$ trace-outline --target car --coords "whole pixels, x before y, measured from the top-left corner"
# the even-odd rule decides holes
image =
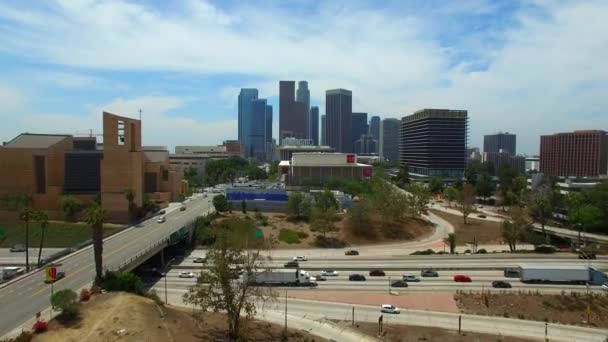
[[[467,275],[454,275],[453,280],[456,282],[472,282],[472,279]]]
[[[480,214],[476,216],[479,218],[487,218],[487,216],[483,214]]]
[[[429,213],[427,209],[426,208],[422,210],[423,215],[428,216],[429,216]]]
[[[604,291],[607,291],[608,293],[608,283],[606,283],[602,285],[601,286],[600,288]]]
[[[322,276],[329,277],[335,277],[339,275],[339,273],[335,270],[322,270],[321,273]]]
[[[385,276],[385,272],[383,270],[379,269],[374,269],[369,271],[369,276]]]
[[[165,215],[166,214],[166,210],[163,209],[159,211],[158,214],[161,215]]]
[[[597,258],[595,253],[591,253],[581,252],[578,254],[578,258],[581,259],[595,259]]]
[[[438,277],[438,272],[434,270],[429,268],[430,269],[425,269],[421,270],[421,276],[424,277]]]
[[[354,256],[359,255],[359,252],[356,250],[349,250],[345,252],[345,255],[350,256]]]
[[[185,211],[186,210],[186,206],[181,206],[180,209],[180,211]]]
[[[285,266],[283,267],[289,268],[293,268],[293,267],[297,268],[299,267],[299,263],[296,261],[291,260],[293,261],[289,261],[283,265]]]
[[[500,281],[501,280],[497,281],[493,281],[492,283],[492,287],[497,288],[510,288],[512,287],[510,283],[505,281]]]
[[[307,257],[305,256],[295,256],[291,259],[294,261],[298,261],[299,262],[304,261],[308,261]]]
[[[161,216],[157,219],[157,223],[164,223],[166,220],[165,216]]]
[[[194,259],[193,262],[196,263],[204,263],[206,262],[206,258],[204,257],[198,257]]]
[[[324,276],[320,275],[315,275],[314,277],[316,281],[325,281],[327,280]]]
[[[193,272],[191,272],[183,271],[179,273],[179,278],[194,278],[195,276]]]
[[[404,274],[402,277],[403,280],[407,282],[418,282],[421,280],[415,276],[416,275],[410,274]]]
[[[10,252],[25,252],[26,250],[24,245],[20,244],[15,244],[17,245],[13,245],[10,249]]]
[[[350,275],[349,276],[349,281],[366,281],[366,277],[360,274],[352,274]]]
[[[56,277],[55,280],[49,279],[45,279],[45,283],[53,283],[65,277],[65,272],[63,271],[59,271],[56,273]]]
[[[383,313],[400,314],[400,309],[392,305],[387,304],[383,304],[381,307],[381,312]]]
[[[402,280],[396,280],[398,281],[394,281],[391,283],[391,287],[407,287],[409,286],[407,282]]]

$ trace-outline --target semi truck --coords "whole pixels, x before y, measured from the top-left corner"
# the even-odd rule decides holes
[[[519,269],[520,279],[522,283],[569,283],[580,284],[601,285],[608,282],[608,278],[606,274],[592,267],[589,267],[582,265],[554,266],[552,265],[520,265]]]
[[[23,269],[19,267],[2,267],[4,268],[0,268],[0,282],[3,281],[9,280],[14,277],[22,273],[23,273]]]
[[[317,286],[316,280],[307,272],[299,269],[295,270],[275,269],[254,273],[256,274],[243,274],[243,281],[247,281],[256,285],[279,286]]]

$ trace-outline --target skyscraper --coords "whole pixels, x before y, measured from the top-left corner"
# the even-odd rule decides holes
[[[319,107],[317,106],[312,106],[310,109],[310,116],[309,114],[311,131],[310,134],[310,139],[313,141],[314,145],[319,145]]]
[[[252,108],[252,101],[258,99],[258,89],[252,88],[241,88],[238,98],[238,139],[241,144],[245,144],[244,128],[249,127],[251,118]]]
[[[279,102],[279,144],[281,144],[283,137],[293,137],[302,139],[306,137],[308,129],[307,126],[307,119],[308,111],[305,103],[295,101],[295,81],[280,81]]]
[[[380,126],[379,150],[379,154],[384,160],[391,161],[397,161],[399,157],[399,132],[400,120],[395,118],[388,118],[381,121]]]
[[[321,132],[320,145],[322,146],[326,146],[327,142],[326,137],[326,115],[321,115]]]
[[[266,108],[265,130],[265,142],[270,143],[272,142],[272,128],[273,114],[273,110],[272,105],[267,105]]]
[[[582,131],[578,131],[541,136],[540,145],[540,172],[546,175],[561,177],[591,177],[606,176],[608,172],[608,132],[599,130],[586,130]]]
[[[254,158],[260,160],[266,160],[266,134],[268,122],[267,107],[267,103],[266,99],[258,99],[252,101],[252,119],[249,124],[250,126],[244,129],[246,139],[245,150],[245,157]]]
[[[484,152],[489,153],[494,153],[503,152],[508,153],[511,157],[516,155],[516,134],[502,133],[502,132],[496,134],[484,136]]]
[[[445,178],[458,179],[463,176],[466,165],[467,132],[468,124],[468,114],[466,110],[431,109],[424,109],[402,118],[400,130],[400,163],[409,167],[410,176],[431,177],[437,176]]]
[[[368,131],[367,117],[367,113],[353,112],[351,118],[351,134],[352,144],[353,148],[352,151],[356,151],[355,147],[356,143],[361,137],[363,135],[367,135]]]
[[[308,88],[308,84],[307,81],[298,81],[298,87],[296,91],[296,101],[304,104],[306,115],[306,135],[304,138],[310,139],[311,135],[311,128],[310,123],[311,125],[310,114],[310,92]]]
[[[380,117],[378,116],[372,116],[370,120],[369,129],[369,134],[377,141],[379,141],[380,131]],[[376,153],[380,154],[379,153],[378,148],[379,150],[379,144],[376,144],[376,149],[377,147]]]
[[[353,146],[351,136],[352,96],[352,91],[343,89],[326,90],[326,141],[329,146],[334,148],[338,152],[348,153],[352,151]]]

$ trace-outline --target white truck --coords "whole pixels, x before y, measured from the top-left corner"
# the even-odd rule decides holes
[[[606,274],[594,268],[581,265],[554,266],[552,265],[520,265],[519,269],[520,279],[522,283],[567,283],[600,285],[608,282],[608,278]]]
[[[302,270],[275,269],[273,270],[268,270],[252,274],[243,274],[243,281],[249,281],[249,282],[257,285],[278,286],[307,286],[305,287],[317,286],[316,280],[307,272]]]
[[[0,268],[0,281],[2,281],[9,280],[18,275],[23,273],[23,269],[20,267],[2,267],[4,268]]]

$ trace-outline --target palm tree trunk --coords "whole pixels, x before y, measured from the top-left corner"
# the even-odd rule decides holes
[[[37,263],[39,269],[41,266],[41,254],[43,247],[45,232],[46,224],[41,224],[41,235],[39,247],[38,258]]]
[[[94,252],[94,256],[96,276],[96,280],[100,280],[103,276],[103,260],[102,262],[103,254],[103,225],[97,225],[94,227],[93,236]]]
[[[25,222],[25,242],[26,262],[26,272],[29,272],[30,268],[29,261],[29,219],[26,219]]]

